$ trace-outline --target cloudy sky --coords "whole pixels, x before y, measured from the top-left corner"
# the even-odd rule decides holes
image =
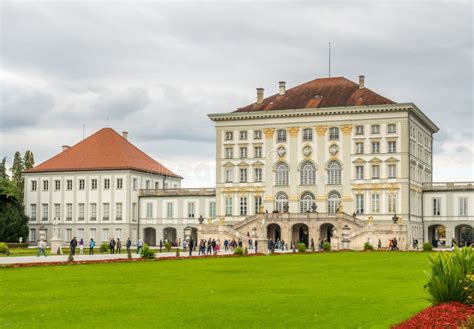
[[[366,74],[366,86],[397,102],[414,102],[442,129],[435,135],[434,176],[435,180],[474,180],[473,27],[473,8],[470,1],[444,2],[420,1],[347,1],[324,2],[267,2],[258,4],[247,2],[146,2],[131,4],[126,2],[92,1],[63,3],[43,2],[1,2],[1,82],[0,153],[11,161],[14,151],[32,149],[38,163],[56,154],[63,144],[73,145],[82,139],[84,124],[86,136],[107,125],[119,131],[129,130],[129,139],[148,154],[185,177],[185,186],[214,185],[214,128],[205,114],[215,112],[228,112],[254,101],[256,87],[264,87],[267,95],[277,92],[277,81],[285,80],[290,87],[315,78],[327,76],[327,44],[332,42],[332,76],[344,76],[356,82],[358,74]]]

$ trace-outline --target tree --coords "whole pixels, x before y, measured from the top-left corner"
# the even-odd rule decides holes
[[[10,170],[12,173],[12,180],[17,187],[19,191],[22,200],[23,196],[23,191],[24,187],[23,183],[24,181],[23,176],[24,166],[24,162],[20,152],[16,151],[18,152],[15,152],[13,164]]]
[[[8,179],[7,171],[6,166],[6,158],[5,156],[0,164],[0,178],[7,179]]]
[[[22,204],[21,194],[18,188],[14,182],[0,177],[0,241],[9,242],[18,242],[21,236],[25,242],[28,234],[28,218],[25,214]]]
[[[30,169],[34,167],[34,156],[32,151],[28,150],[25,152],[24,159],[24,169],[26,170]]]

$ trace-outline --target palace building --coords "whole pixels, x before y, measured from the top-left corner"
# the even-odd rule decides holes
[[[40,235],[50,238],[51,221],[58,217],[65,241],[74,236],[105,241],[112,236],[136,240],[139,234],[152,246],[159,240],[177,241],[188,237],[201,238],[211,237],[245,239],[250,236],[254,238],[305,242],[327,240],[336,248],[360,249],[367,240],[375,245],[379,238],[385,243],[394,236],[406,250],[414,239],[421,242],[435,240],[450,246],[452,238],[460,242],[471,240],[474,200],[474,187],[470,182],[446,194],[446,188],[434,189],[432,160],[433,136],[439,129],[414,103],[397,103],[366,88],[364,75],[355,83],[342,77],[316,79],[289,89],[284,82],[279,82],[277,93],[265,98],[263,88],[257,88],[256,102],[227,113],[208,114],[216,129],[216,188],[180,189],[181,178],[140,151],[127,140],[127,133],[121,136],[109,128],[105,128],[25,173],[25,204],[30,221],[30,240],[36,241]],[[449,211],[457,198],[462,198],[463,211],[459,222],[447,225],[451,218],[429,213],[432,203],[444,202]],[[435,193],[444,193],[441,200]]]

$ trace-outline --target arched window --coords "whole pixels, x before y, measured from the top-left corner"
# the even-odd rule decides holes
[[[283,213],[288,204],[288,198],[287,194],[283,192],[280,192],[276,194],[275,199],[275,210],[281,213]]]
[[[299,205],[300,213],[311,212],[312,210],[312,205],[313,207],[315,197],[314,196],[311,192],[305,192],[300,196]]]
[[[276,171],[275,184],[280,186],[284,186],[288,185],[289,181],[289,173],[288,165],[285,163],[281,162],[276,165]]]
[[[341,199],[339,192],[333,191],[329,193],[328,198],[328,213],[336,213],[339,206]]]
[[[301,166],[300,177],[300,185],[315,185],[316,181],[316,171],[315,167],[312,162],[306,161],[308,162],[304,162]]]
[[[331,185],[340,185],[341,183],[341,166],[339,162],[334,160],[329,163],[327,167],[328,180],[328,184]]]

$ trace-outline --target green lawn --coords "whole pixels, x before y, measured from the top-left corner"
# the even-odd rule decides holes
[[[0,328],[168,328],[381,328],[385,328],[406,318],[428,305],[423,287],[429,258],[426,253],[400,252],[340,252],[318,254],[164,261],[7,269],[0,269]]]

